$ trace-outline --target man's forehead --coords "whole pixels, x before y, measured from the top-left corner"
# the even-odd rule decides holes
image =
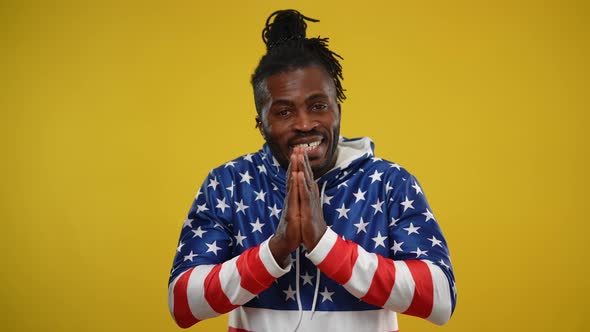
[[[335,97],[335,87],[330,77],[323,68],[313,65],[299,68],[296,68],[269,76],[266,80],[266,86],[269,96],[271,102],[278,99],[302,98],[304,99],[316,97],[323,95],[329,97]]]

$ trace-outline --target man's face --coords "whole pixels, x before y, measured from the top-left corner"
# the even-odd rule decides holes
[[[335,165],[340,125],[340,105],[336,102],[333,83],[328,75],[320,66],[308,66],[271,76],[266,79],[270,99],[264,104],[262,112],[262,126],[261,131],[273,154],[282,167],[286,169],[289,163],[289,157],[295,146],[302,146],[306,148],[315,179],[324,174]]]

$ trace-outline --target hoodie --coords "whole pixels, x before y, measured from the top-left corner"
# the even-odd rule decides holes
[[[374,144],[369,138],[340,139],[335,167],[315,181],[320,189],[327,230],[312,252],[301,246],[292,255],[292,264],[284,268],[276,263],[267,245],[279,222],[286,194],[286,171],[281,168],[267,145],[257,152],[239,157],[211,171],[203,183],[183,224],[169,281],[169,309],[178,326],[188,327],[202,320],[230,312],[228,331],[321,331],[328,327],[342,331],[398,331],[397,313],[417,316],[438,324],[445,324],[451,316],[456,302],[456,287],[447,243],[416,178],[399,165],[374,156]]]

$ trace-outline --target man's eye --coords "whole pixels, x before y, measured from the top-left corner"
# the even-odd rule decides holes
[[[319,103],[312,105],[312,110],[317,111],[319,111],[327,109],[327,104]]]
[[[287,109],[283,109],[285,110],[280,110],[277,114],[281,116],[286,116],[290,114],[290,111]]]

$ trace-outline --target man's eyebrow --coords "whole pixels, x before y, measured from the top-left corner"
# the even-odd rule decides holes
[[[322,93],[315,93],[307,97],[305,101],[308,102],[317,99],[322,99],[329,98],[326,94]]]
[[[273,106],[277,105],[282,106],[280,105],[291,106],[295,104],[291,101],[284,99],[280,99],[272,102],[270,106],[272,107]]]

